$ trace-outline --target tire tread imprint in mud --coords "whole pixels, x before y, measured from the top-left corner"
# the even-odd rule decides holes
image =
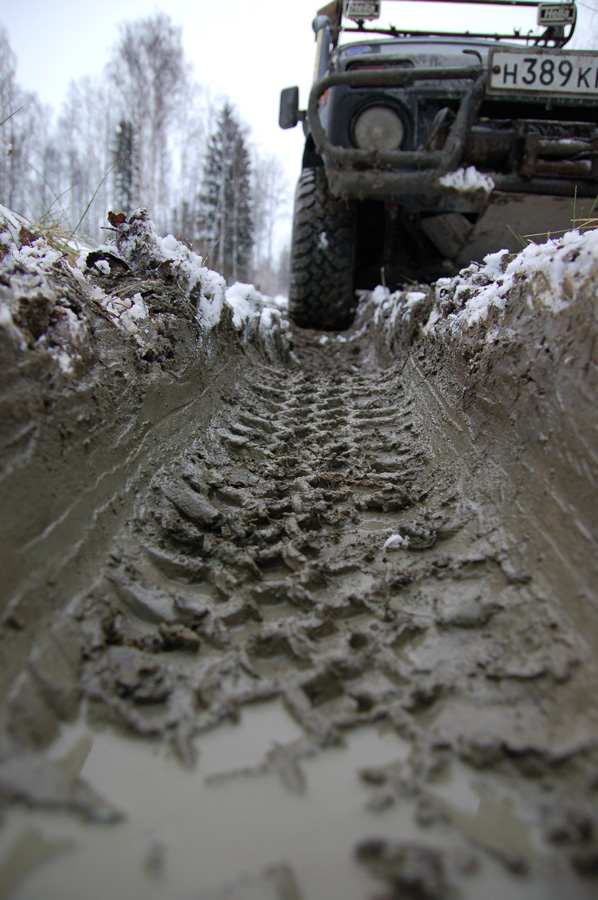
[[[291,257],[291,276],[289,296],[289,310],[291,318],[298,326],[330,330],[344,330],[351,324],[356,306],[353,289],[355,260],[356,220],[355,206],[342,199],[329,194],[324,168],[304,169],[300,177],[296,192]]]
[[[338,378],[320,384],[318,378],[288,373],[282,383],[279,372],[265,370],[261,379],[248,383],[242,392],[243,409],[218,414],[208,433],[173,471],[157,473],[149,502],[144,503],[138,519],[140,546],[130,548],[110,580],[111,603],[118,612],[109,625],[115,644],[137,641],[123,626],[123,616],[155,621],[168,618],[155,640],[140,633],[133,655],[147,643],[158,649],[193,648],[193,637],[177,630],[181,624],[194,628],[201,650],[193,678],[186,672],[181,690],[195,682],[194,692],[206,709],[197,716],[190,705],[183,717],[201,728],[214,724],[232,706],[271,694],[280,694],[309,734],[328,743],[342,723],[366,721],[379,715],[373,695],[365,700],[356,682],[369,670],[386,670],[391,679],[400,679],[401,664],[387,646],[392,627],[381,641],[371,623],[388,619],[391,589],[367,562],[376,534],[361,531],[361,522],[388,511],[400,513],[414,502],[421,450],[413,444],[413,421],[408,409],[398,409],[401,387],[389,388],[384,377]],[[93,695],[133,728],[144,730],[144,707],[151,685],[127,694],[118,686],[118,662],[90,680]],[[164,702],[165,680],[156,669],[155,687],[157,702]],[[236,690],[224,689],[225,673],[235,672]],[[402,473],[392,472],[394,453],[401,452]],[[157,590],[155,568],[170,581]],[[161,722],[178,721],[174,706]],[[355,682],[356,699],[347,693],[345,682]],[[385,704],[392,682],[386,683],[379,700]],[[156,655],[172,668],[173,655]],[[176,673],[166,679],[171,686],[177,681]]]
[[[282,369],[259,365],[244,377],[186,452],[155,474],[150,492],[139,500],[136,520],[119,542],[108,577],[91,600],[96,623],[101,606],[103,639],[90,632],[83,687],[95,713],[143,735],[168,736],[184,759],[193,759],[194,738],[224,721],[236,721],[246,704],[280,698],[305,735],[283,749],[288,758],[298,762],[324,747],[341,743],[348,729],[384,722],[412,744],[410,796],[425,797],[425,783],[449,752],[477,769],[495,766],[494,775],[512,771],[514,760],[522,759],[519,785],[526,796],[536,790],[523,769],[527,763],[550,780],[561,750],[552,746],[552,723],[558,721],[558,694],[569,690],[582,650],[552,609],[540,601],[528,579],[511,574],[501,536],[477,517],[478,502],[469,503],[444,451],[435,456],[424,432],[425,422],[399,368],[373,372],[333,371],[315,357],[313,367]],[[505,856],[507,869],[526,869],[521,855]],[[275,757],[267,758],[258,771],[278,771]],[[392,791],[393,774],[371,773]],[[397,545],[386,550],[384,544],[392,534]],[[555,817],[563,798],[555,791]]]
[[[235,406],[224,408],[181,461],[156,474],[150,495],[140,507],[136,527],[108,579],[107,590],[114,613],[108,627],[112,643],[126,645],[131,666],[139,652],[155,654],[146,682],[128,691],[118,682],[121,660],[102,662],[102,688],[96,696],[134,728],[145,728],[143,710],[154,689],[156,703],[167,701],[162,725],[186,720],[193,729],[215,724],[227,708],[271,693],[284,695],[310,734],[331,734],[330,729],[389,713],[389,698],[410,710],[437,704],[459,672],[446,661],[418,673],[401,648],[436,622],[446,645],[464,654],[463,636],[469,627],[483,626],[502,609],[502,595],[512,592],[493,552],[473,533],[466,544],[479,549],[444,551],[447,541],[457,541],[467,519],[451,481],[437,464],[427,473],[426,453],[410,403],[396,374],[321,377],[264,369],[260,377],[245,383]],[[383,552],[383,544],[390,530],[400,537],[404,550]],[[172,656],[174,649],[200,651],[192,676],[185,656]],[[486,660],[466,686],[477,689],[480,674],[501,670]],[[466,598],[454,607],[443,599],[449,584]],[[360,686],[382,676],[384,691]],[[236,686],[232,691],[223,674],[235,672]],[[130,628],[123,621],[131,618],[144,624]],[[297,690],[310,703],[296,705]],[[510,629],[509,642],[516,645],[517,630]],[[326,707],[326,722],[320,721],[319,707]],[[201,697],[199,716],[193,698]],[[483,688],[500,683],[492,677]],[[522,644],[522,655],[534,649]],[[500,629],[493,639],[500,646]]]

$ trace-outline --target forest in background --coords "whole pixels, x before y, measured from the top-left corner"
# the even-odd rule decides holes
[[[286,293],[288,278],[288,248],[276,248],[275,228],[288,213],[289,188],[282,165],[276,156],[260,153],[252,146],[250,130],[239,121],[230,100],[212,96],[210,88],[197,82],[183,51],[181,32],[167,15],[160,13],[148,18],[123,24],[101,78],[84,77],[72,82],[57,116],[33,93],[21,89],[16,80],[16,61],[6,30],[0,27],[0,203],[41,225],[56,227],[95,244],[102,240],[108,210],[128,213],[138,207],[147,207],[159,233],[171,233],[188,244],[229,280],[252,280],[265,294]]]

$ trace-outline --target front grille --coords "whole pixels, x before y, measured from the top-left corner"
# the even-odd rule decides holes
[[[526,101],[521,101],[517,99],[503,100],[496,100],[486,99],[481,105],[478,115],[478,120],[524,120],[540,123],[544,122],[553,126],[559,123],[578,124],[582,121],[586,127],[594,128],[595,107],[585,107],[578,103],[556,102],[548,108],[546,102],[542,103]]]

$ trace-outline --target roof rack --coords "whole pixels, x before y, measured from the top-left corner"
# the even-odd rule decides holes
[[[480,39],[517,41],[538,46],[563,47],[572,37],[576,22],[576,6],[574,0],[554,0],[554,2],[539,2],[539,0],[390,0],[390,2],[431,2],[496,7],[504,6],[513,7],[532,7],[538,10],[537,24],[541,30],[523,33],[518,29],[505,33],[477,32],[447,32],[435,30],[420,30],[404,29],[391,25],[385,28],[379,27],[374,24],[366,25],[366,16],[362,19],[352,16],[355,24],[351,26],[343,25],[342,21],[346,14],[346,0],[335,0],[318,11],[319,15],[327,15],[332,24],[333,45],[337,44],[340,32],[366,34],[381,34],[397,37],[428,38],[435,37],[454,37],[458,34]],[[372,6],[380,5],[372,2]],[[552,17],[557,16],[557,21]]]

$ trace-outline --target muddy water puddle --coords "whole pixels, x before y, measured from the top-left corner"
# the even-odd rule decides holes
[[[453,822],[470,838],[486,846],[520,869],[530,868],[541,849],[534,844],[532,829],[526,819],[526,814],[516,796],[506,791],[496,778],[487,775],[483,778],[477,773],[458,761],[453,761],[444,774],[430,785],[429,794],[436,799]]]
[[[397,512],[390,513],[374,512],[359,512],[358,530],[362,532],[380,532],[382,536],[387,537],[396,531],[399,524],[405,520],[405,515]]]
[[[416,822],[416,801],[406,796],[381,803],[376,800],[383,791],[374,781],[359,776],[363,770],[400,773],[409,760],[412,746],[387,727],[365,726],[345,733],[344,744],[294,758],[295,782],[263,766],[273,750],[297,746],[305,736],[279,699],[244,707],[239,724],[224,724],[196,739],[199,759],[194,769],[184,768],[165,744],[133,739],[109,727],[93,727],[83,720],[65,728],[49,756],[72,775],[79,775],[123,812],[124,820],[116,825],[92,825],[72,815],[13,808],[7,816],[0,853],[0,899],[9,900],[68,900],[84,897],[90,900],[124,897],[139,900],[192,898],[248,900],[290,897],[299,900],[362,900],[375,894],[375,884],[351,852],[367,836],[405,841],[421,840],[434,844],[434,834]],[[462,831],[491,854],[461,869],[459,895],[474,900],[545,900],[565,895],[551,892],[548,882],[505,870],[504,858],[522,858],[526,867],[537,859],[525,821],[512,799],[462,764],[453,764],[424,791]],[[451,839],[456,859],[464,847]],[[284,885],[269,876],[284,873]]]
[[[196,740],[200,758],[194,771],[186,770],[163,745],[127,738],[110,728],[96,729],[83,722],[67,728],[53,749],[51,757],[83,777],[95,790],[115,803],[127,818],[119,825],[95,826],[68,815],[12,809],[5,827],[0,858],[0,897],[15,900],[85,898],[103,900],[107,897],[162,898],[196,897],[234,885],[242,876],[255,877],[270,865],[288,863],[303,898],[335,897],[360,898],[367,894],[368,878],[347,852],[375,822],[364,806],[368,794],[357,775],[360,767],[387,764],[406,758],[409,746],[390,731],[364,727],[347,735],[345,747],[328,749],[297,763],[306,787],[303,795],[288,790],[276,774],[243,774],[240,770],[259,766],[275,745],[288,745],[302,737],[302,732],[278,700],[244,708],[240,724],[224,725]],[[221,896],[245,897],[247,885],[238,890]],[[404,816],[394,816],[395,827]]]

